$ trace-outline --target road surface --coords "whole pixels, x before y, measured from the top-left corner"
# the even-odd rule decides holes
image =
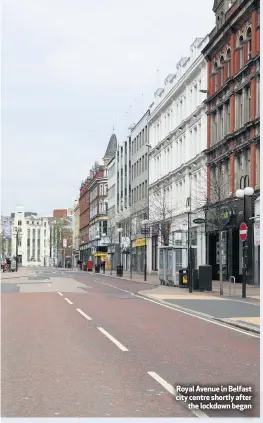
[[[2,280],[2,417],[192,417],[259,416],[259,390],[260,342],[258,336],[174,310],[139,296],[138,291],[150,289],[149,285],[107,277],[102,275],[52,269],[40,269],[28,278]],[[252,410],[242,412],[234,410],[189,409],[174,387],[194,384],[207,386],[234,385],[253,386]]]

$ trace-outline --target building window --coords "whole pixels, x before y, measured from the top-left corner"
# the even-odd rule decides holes
[[[145,196],[147,199],[148,193],[147,180],[146,182],[145,180]]]
[[[142,184],[142,198],[144,198],[144,193],[145,195],[144,188],[144,181]]]
[[[212,145],[216,144],[217,140],[217,114],[215,111],[212,115]]]
[[[44,227],[46,227],[46,222],[44,222]]]
[[[244,103],[245,107],[245,122],[249,122],[251,119],[251,90],[250,86],[247,86],[245,89],[245,99]]]
[[[242,34],[239,38],[239,62],[240,70],[244,65],[244,40]]]
[[[231,75],[231,52],[230,47],[227,51],[227,77],[228,79]]]
[[[22,226],[22,221],[20,220],[18,220],[18,226]]]
[[[220,59],[221,75],[221,85],[225,84],[224,83],[224,76],[225,78],[224,71],[224,64],[225,62],[223,54]]]
[[[247,60],[250,60],[252,57],[252,32],[250,26],[247,30],[247,47],[248,45],[247,50]]]
[[[219,124],[218,129],[218,139],[219,141],[223,138],[224,134],[224,126],[223,111],[223,107],[222,107],[218,109],[218,121],[219,119],[218,124]]]
[[[144,154],[142,157],[142,167],[141,171],[144,172]]]
[[[230,132],[230,102],[229,102],[225,104],[224,111],[225,118],[224,119],[224,135],[228,135]]]
[[[241,128],[243,124],[243,120],[244,116],[243,115],[244,112],[243,107],[243,93],[242,91],[238,93],[237,93],[235,97],[236,110],[235,117],[236,125],[236,129],[237,129]]]
[[[219,90],[218,89],[218,66],[217,61],[214,65],[214,70],[215,86],[215,91]]]

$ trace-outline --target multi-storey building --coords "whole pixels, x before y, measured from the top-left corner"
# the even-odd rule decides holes
[[[145,236],[141,234],[141,223],[146,217],[148,220],[148,178],[149,172],[148,159],[148,155],[150,147],[148,143],[148,122],[150,111],[148,110],[139,121],[131,130],[131,204],[130,211],[132,218],[132,249],[133,269],[136,271],[142,272],[144,268],[144,258]]]
[[[207,125],[206,121],[205,94],[201,92],[207,85],[207,63],[200,51],[208,41],[208,37],[196,39],[191,46],[190,56],[181,58],[178,63],[174,74],[169,74],[165,80],[164,88],[159,88],[155,93],[155,98],[150,108],[150,113],[148,118],[149,134],[149,218],[151,225],[151,235],[148,240],[148,271],[156,271],[158,267],[158,247],[165,245],[178,245],[185,246],[189,231],[193,247],[193,267],[205,263],[206,256],[204,227],[196,224],[188,225],[188,214],[191,202],[191,219],[204,217],[202,207],[206,202],[206,174],[205,157],[202,153],[206,147],[206,139]],[[187,255],[186,248],[181,253]]]
[[[104,165],[100,165],[96,162],[91,172],[91,180],[89,186],[89,247],[92,251],[93,261],[94,263],[98,262],[101,258],[105,258],[107,250],[103,244],[104,243],[103,239],[107,234],[107,218],[108,220],[107,212],[108,208],[107,199],[107,170]]]
[[[79,199],[75,199],[74,203],[73,212],[73,260],[74,260],[73,264],[75,267],[79,258],[80,237],[80,214]]]
[[[130,211],[131,199],[131,138],[129,135],[126,140],[120,145],[118,147],[116,154],[116,206],[115,221],[117,229],[116,230],[118,234],[118,240],[116,240],[120,246],[120,252],[121,254],[118,260],[123,266],[125,271],[130,268],[130,248],[132,228],[132,224]]]
[[[12,256],[18,256],[18,261],[20,265],[27,266],[49,266],[50,244],[50,230],[48,218],[38,216],[37,213],[25,212],[23,206],[18,206],[15,213],[10,214],[13,221],[12,230]]]
[[[91,256],[91,251],[88,246],[89,238],[89,200],[90,196],[89,189],[89,185],[91,181],[91,176],[88,176],[85,181],[83,181],[80,188],[79,205],[79,229],[80,251],[80,260],[84,262],[88,260]]]
[[[108,195],[107,199],[108,203],[108,236],[109,240],[108,251],[108,258],[107,256],[108,264],[110,269],[116,269],[116,265],[120,263],[120,247],[118,241],[118,237],[116,224],[117,202],[117,156],[116,151],[112,158],[108,161],[107,165],[108,175]]]
[[[11,257],[12,251],[12,247],[11,242],[12,238],[11,233],[12,235],[12,218],[9,216],[1,216],[1,235],[0,233],[1,239],[1,249],[0,253],[1,261],[3,262],[6,257]]]
[[[253,282],[253,223],[249,217],[253,215],[254,199],[259,195],[260,181],[259,175],[260,169],[260,25],[259,0],[216,0],[213,9],[216,20],[216,25],[209,37],[209,42],[205,47],[203,51],[208,63],[207,109],[208,119],[207,147],[208,175],[208,191],[207,195],[213,212],[213,204],[218,206],[219,199],[213,195],[213,188],[217,183],[219,175],[225,175],[224,191],[221,190],[220,207],[223,211],[224,217],[220,231],[224,232],[223,242],[225,254],[223,262],[226,277],[233,275],[239,282],[242,272],[242,243],[239,239],[239,227],[244,218],[244,202],[235,198],[236,191],[244,181],[254,189],[255,193],[254,197],[246,202],[246,215],[249,228],[248,239],[248,279]],[[219,257],[218,244],[218,227],[211,225],[208,238],[209,263],[213,266],[213,279],[218,278]],[[208,221],[211,214],[208,209]]]

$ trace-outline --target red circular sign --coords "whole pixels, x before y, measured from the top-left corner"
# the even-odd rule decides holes
[[[247,238],[248,227],[247,227],[246,223],[242,222],[244,223],[241,223],[239,232],[240,236],[240,240],[244,242]]]

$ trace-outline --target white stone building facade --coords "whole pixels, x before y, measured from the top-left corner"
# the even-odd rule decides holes
[[[18,259],[19,265],[26,266],[49,266],[50,260],[50,230],[49,219],[46,217],[40,217],[35,213],[25,212],[23,206],[18,206],[12,216],[13,220],[12,233],[12,256],[16,256],[16,251],[17,239],[18,241]],[[18,231],[18,237],[16,236]]]
[[[192,45],[189,57],[184,57],[178,62],[175,73],[170,75],[166,78],[164,87],[156,90],[154,101],[150,107],[150,113],[148,121],[149,129],[149,143],[151,147],[149,154],[149,191],[150,219],[152,230],[148,245],[148,271],[158,271],[158,251],[163,242],[160,232],[161,221],[170,220],[169,245],[186,245],[188,227],[189,197],[193,214],[191,216],[191,241],[194,248],[195,267],[206,262],[206,246],[204,225],[197,226],[192,222],[196,217],[203,218],[203,211],[199,211],[206,201],[206,166],[205,157],[202,153],[206,148],[207,130],[206,107],[204,101],[206,97],[207,77],[207,64],[201,52],[208,41],[208,37],[204,38],[197,38]],[[187,254],[187,250],[183,250],[181,254]]]
[[[76,266],[79,258],[80,237],[80,215],[79,200],[75,198],[73,209],[72,221],[73,225],[73,256],[74,260],[73,265]]]
[[[144,272],[145,236],[141,234],[141,222],[146,218],[148,218],[149,211],[148,196],[149,163],[148,156],[150,146],[148,142],[148,121],[150,112],[148,109],[137,124],[133,126],[131,133],[131,205],[130,210],[132,222],[132,247],[131,251],[133,263],[133,271]]]
[[[116,265],[121,263],[124,267],[124,270],[128,270],[130,266],[130,255],[131,223],[130,207],[131,201],[131,138],[129,136],[122,144],[118,145],[116,153],[107,164],[108,174],[108,236],[110,243],[108,250],[111,261],[112,268],[115,269]],[[121,227],[121,232],[117,231]]]

